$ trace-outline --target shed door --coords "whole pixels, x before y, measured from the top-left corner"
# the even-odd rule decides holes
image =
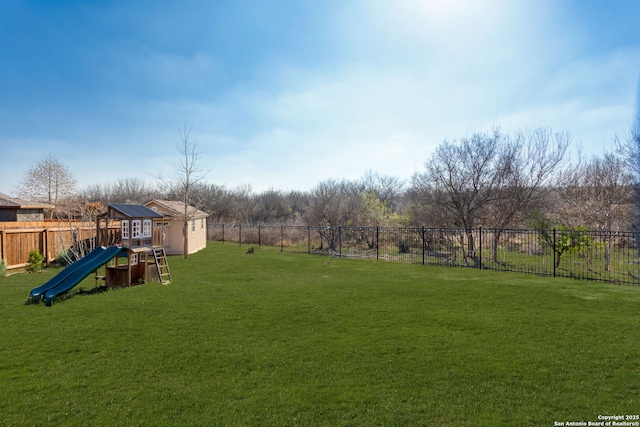
[[[162,222],[163,229],[162,227],[163,239],[163,246],[168,253],[171,246],[171,234],[170,222],[164,222],[163,224]]]

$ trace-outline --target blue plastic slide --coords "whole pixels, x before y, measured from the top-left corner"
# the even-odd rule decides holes
[[[44,284],[31,290],[29,294],[29,301],[32,303],[39,303],[46,291],[58,285],[63,282],[72,274],[84,265],[90,262],[95,258],[106,251],[106,247],[100,246],[82,258],[69,265],[61,271],[55,276]]]
[[[123,248],[116,246],[110,246],[103,252],[85,263],[64,280],[44,293],[44,301],[47,306],[51,306],[58,295],[65,293],[78,284],[91,273],[108,262],[120,253]]]

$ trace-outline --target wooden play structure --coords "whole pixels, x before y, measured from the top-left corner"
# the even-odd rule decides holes
[[[108,204],[106,212],[98,216],[96,221],[97,239],[97,245],[107,246],[119,245],[123,248],[119,255],[105,266],[105,285],[111,287],[129,286],[151,281],[158,281],[165,285],[172,281],[163,244],[164,236],[163,230],[164,216],[142,205],[124,204]],[[114,226],[120,226],[114,242],[113,235],[108,229]]]

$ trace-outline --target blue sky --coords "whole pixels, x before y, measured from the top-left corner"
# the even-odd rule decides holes
[[[639,1],[539,0],[450,0],[196,1],[32,1],[0,0],[0,192],[12,194],[29,166],[50,153],[58,157],[77,179],[79,188],[135,177],[153,184],[158,171],[170,175],[178,158],[179,131],[186,123],[198,141],[202,165],[211,168],[205,180],[232,188],[245,183],[255,189],[307,190],[324,179],[357,179],[369,170],[406,179],[421,168],[438,144],[497,126],[508,132],[540,126],[570,133],[586,154],[601,154],[612,147],[614,136],[624,136],[638,113],[640,47],[637,26],[640,16]]]

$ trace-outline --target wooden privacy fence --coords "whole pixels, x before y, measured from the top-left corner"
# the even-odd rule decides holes
[[[44,263],[48,264],[61,257],[68,256],[70,251],[82,253],[95,247],[96,228],[94,223],[84,222],[0,222],[0,257],[8,270],[25,267],[28,263],[30,251],[38,249],[44,258]],[[119,232],[119,224],[115,224],[109,231],[113,235]]]
[[[621,284],[640,285],[640,260],[639,233],[600,230],[570,229],[563,228],[543,230],[523,229],[497,229],[485,228],[469,229],[418,227],[365,227],[265,226],[208,224],[207,240],[279,247],[282,252],[297,252],[337,257],[364,258],[428,265],[452,267],[462,267],[604,281]]]

